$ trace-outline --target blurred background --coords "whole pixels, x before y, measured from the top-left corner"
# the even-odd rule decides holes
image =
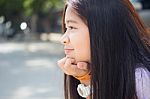
[[[62,34],[61,31],[61,18],[64,4],[63,0],[0,0],[0,99],[63,99],[63,75],[62,71],[58,68],[57,64],[57,60],[58,60],[64,57],[63,50],[63,46],[58,42]],[[130,0],[148,28],[150,27],[150,0]]]

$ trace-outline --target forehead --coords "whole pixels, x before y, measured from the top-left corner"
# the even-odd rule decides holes
[[[79,16],[78,16],[76,11],[71,7],[68,6],[65,13],[65,21],[66,25],[68,22],[72,22],[77,23],[81,21],[82,21]]]

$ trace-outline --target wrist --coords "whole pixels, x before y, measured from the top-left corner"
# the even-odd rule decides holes
[[[80,83],[86,85],[86,86],[90,85],[90,80],[80,80]]]
[[[82,76],[73,76],[81,82],[82,81],[89,81],[91,78],[91,72],[90,71],[88,72],[84,75]]]
[[[77,89],[78,93],[81,97],[89,99],[88,97],[90,96],[91,92],[91,84],[90,86],[91,78],[91,72],[89,71],[88,73],[84,75],[79,77],[80,76],[76,77],[78,76],[74,77],[79,80],[81,84],[78,85]]]

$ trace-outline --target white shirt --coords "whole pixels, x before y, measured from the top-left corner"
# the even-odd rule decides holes
[[[150,73],[147,69],[140,67],[142,68],[137,68],[135,72],[136,84],[136,90],[138,99],[150,99]]]

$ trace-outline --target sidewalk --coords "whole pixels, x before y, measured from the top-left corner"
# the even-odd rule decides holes
[[[57,65],[57,60],[63,57],[63,50],[62,52],[63,47],[59,44],[58,43],[40,42],[25,43],[23,42],[6,42],[4,43],[0,43],[0,99],[63,99],[63,74]]]

